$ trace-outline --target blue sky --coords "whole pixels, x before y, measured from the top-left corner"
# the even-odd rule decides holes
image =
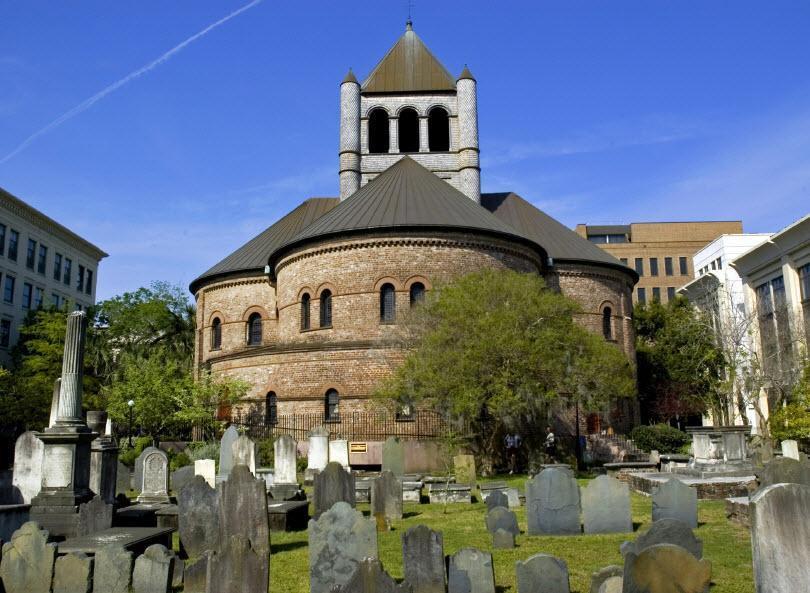
[[[403,32],[408,1],[277,2],[262,0],[165,57],[167,51],[247,5],[248,1],[166,0],[58,2],[0,0],[0,185],[110,252],[99,273],[99,299],[163,279],[184,285],[309,196],[337,195],[338,85],[350,65],[363,78]],[[810,1],[641,0],[497,2],[415,0],[414,29],[453,74],[467,64],[478,79],[483,191],[516,191],[567,225],[657,220],[742,219],[747,232],[777,231],[810,210]],[[92,97],[164,56],[164,60],[93,102]]]

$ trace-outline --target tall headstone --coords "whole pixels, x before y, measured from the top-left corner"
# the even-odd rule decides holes
[[[329,461],[329,451],[328,447],[329,437],[329,431],[321,426],[309,433],[308,454],[308,464],[305,473],[305,483],[312,484],[317,473],[324,470]]]
[[[94,560],[93,593],[129,593],[130,589],[133,566],[133,554],[120,546],[113,545],[101,546],[96,552]]]
[[[708,590],[711,579],[711,563],[707,560],[699,560],[686,550],[671,544],[658,544],[645,549],[638,554],[631,552],[625,556],[623,576],[623,593],[667,593],[675,591],[679,593],[703,593]]]
[[[793,440],[784,440],[781,444],[782,451],[783,457],[800,460],[798,445],[797,441]]]
[[[330,462],[325,469],[316,475],[314,481],[313,508],[316,517],[328,510],[337,502],[346,502],[353,508],[356,504],[355,479],[353,475],[345,471],[339,463]]]
[[[500,529],[509,532],[516,536],[520,533],[516,514],[504,507],[496,507],[488,511],[485,520],[487,530],[490,534],[494,534]]]
[[[141,468],[140,476],[136,473],[136,477],[140,477],[140,482],[135,487],[140,493],[137,500],[142,503],[163,503],[168,504],[170,500],[168,495],[169,485],[169,462],[166,453],[154,447],[147,447],[139,456]]]
[[[411,589],[407,583],[397,584],[395,580],[385,572],[380,561],[375,558],[366,558],[358,563],[353,574],[347,583],[338,589],[339,593],[412,593]]]
[[[274,459],[275,483],[280,484],[297,484],[297,444],[293,437],[285,434],[278,437],[274,443]]]
[[[392,472],[395,476],[400,477],[404,475],[405,471],[405,457],[404,446],[398,437],[391,436],[386,439],[383,445],[382,452],[382,470]]]
[[[93,558],[83,553],[70,553],[56,558],[55,567],[52,589],[52,593],[90,593],[92,586],[92,574]]]
[[[675,478],[671,478],[654,490],[652,497],[652,520],[655,521],[666,518],[678,519],[692,528],[697,528],[698,524],[697,509],[697,491]]]
[[[208,591],[220,593],[267,593],[269,586],[269,557],[265,557],[252,547],[249,539],[242,535],[235,534],[229,536],[220,542],[218,549],[211,554],[208,561],[209,567],[207,575]]]
[[[632,532],[633,528],[630,505],[630,497],[629,488],[627,484],[607,475],[601,475],[589,483],[582,491],[582,504],[584,533],[617,533]]]
[[[329,440],[329,461],[340,463],[345,469],[349,469],[349,460],[348,441],[344,439]]]
[[[691,528],[686,524],[678,520],[665,518],[654,522],[646,532],[638,536],[634,542],[624,542],[621,546],[621,552],[623,556],[630,552],[639,553],[648,547],[664,543],[678,545],[691,553],[698,559],[702,558],[703,545],[701,540],[695,536]]]
[[[517,593],[569,593],[569,576],[566,561],[551,555],[541,553],[533,555],[525,561],[516,561]]]
[[[403,565],[405,581],[411,585],[413,593],[445,593],[446,587],[446,574],[442,534],[432,530],[423,524],[407,530],[402,536]]]
[[[501,528],[498,528],[492,535],[492,543],[493,549],[513,549],[515,546],[515,541],[516,537],[514,533]]]
[[[183,593],[211,593],[208,584],[210,577],[211,566],[210,559],[214,552],[210,551],[206,551],[198,559],[189,559],[185,567],[184,574]]]
[[[106,434],[108,417],[106,411],[88,411],[87,416],[88,425],[93,432],[100,435],[91,442],[90,477],[90,489],[108,504],[113,504],[115,500],[118,463],[118,449],[111,435]]]
[[[526,482],[526,500],[528,524],[528,534],[533,535],[568,535],[580,533],[580,497],[579,490],[576,480],[571,472],[557,468],[547,468]]]
[[[256,461],[255,463],[256,454],[255,450],[256,448],[255,443],[246,435],[241,435],[232,443],[232,456],[233,466],[239,465],[243,465],[247,467],[254,476],[256,473]]]
[[[386,470],[381,473],[381,475],[373,480],[371,486],[371,514],[375,517],[381,517],[387,525],[394,521],[401,521],[403,514],[403,488],[402,481],[391,472]]]
[[[19,504],[29,504],[34,497],[39,493],[42,485],[42,468],[44,445],[34,432],[30,431],[21,434],[17,439],[15,445],[14,462],[12,478],[12,502]]]
[[[473,489],[477,481],[476,476],[476,472],[475,459],[473,455],[457,455],[453,458],[454,464],[454,470],[456,479],[456,483],[469,485]]]
[[[146,549],[143,554],[136,559],[132,577],[132,593],[168,593],[171,587],[174,559],[174,554],[161,544],[153,544]]]
[[[194,467],[193,465],[187,465],[182,467],[181,467],[170,473],[170,490],[177,494],[185,488],[195,476]]]
[[[71,537],[77,535],[79,505],[92,499],[94,494],[89,486],[91,443],[98,435],[88,428],[82,416],[82,394],[84,351],[86,331],[86,314],[82,310],[68,314],[57,417],[55,424],[37,435],[44,444],[42,471],[42,486],[38,495],[33,499],[30,514],[31,519],[37,521],[55,537]]]
[[[216,487],[216,471],[215,460],[211,459],[202,459],[200,460],[195,460],[194,465],[194,471],[195,475],[202,476],[212,489]]]
[[[472,548],[463,548],[451,556],[448,563],[448,593],[495,593],[494,572],[491,554]]]
[[[342,586],[349,582],[355,570],[356,564],[366,558],[378,558],[376,529],[374,523],[344,502],[338,502],[332,508],[325,512],[317,519],[310,520],[308,529],[310,585],[310,593],[330,593],[333,586]]]
[[[2,557],[0,564],[0,581],[5,587],[6,593],[50,593],[56,553],[56,544],[48,544],[49,533],[45,530],[41,530],[36,522],[27,522],[13,534],[11,541],[3,546]]]
[[[810,522],[810,486],[785,483],[768,486],[758,492],[751,498],[751,528],[754,574],[757,593],[771,593],[806,590],[810,581]]]
[[[240,437],[237,429],[234,425],[230,425],[223,435],[220,442],[218,481],[227,480],[233,465],[233,452],[232,447],[234,442]]]
[[[120,461],[117,462],[116,479],[116,495],[121,494],[125,494],[132,489],[131,479],[132,480],[130,469]]]
[[[218,492],[201,476],[195,476],[192,480],[178,495],[178,528],[180,540],[186,552],[190,558],[196,558],[207,550],[214,550],[218,541],[219,529]]]

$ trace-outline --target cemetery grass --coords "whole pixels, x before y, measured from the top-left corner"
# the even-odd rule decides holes
[[[558,556],[568,563],[571,593],[588,593],[591,573],[610,564],[622,565],[619,547],[623,541],[636,538],[634,534],[591,535],[552,537],[526,535],[526,508],[515,509],[521,530],[514,550],[493,550],[484,522],[486,507],[483,503],[477,502],[471,505],[459,504],[443,504],[404,504],[404,520],[396,524],[393,530],[378,534],[378,545],[383,566],[397,581],[403,578],[401,535],[408,528],[423,524],[443,533],[445,554],[452,554],[464,547],[474,547],[493,553],[496,585],[499,593],[516,593],[515,562],[541,552]],[[712,562],[712,593],[754,593],[750,537],[748,529],[729,522],[725,516],[724,501],[699,501],[699,527],[695,533],[704,542],[704,557]],[[307,531],[291,533],[272,533],[271,593],[309,593]],[[651,498],[632,493],[632,513],[636,532],[648,529],[651,523]],[[509,480],[522,490],[525,476],[508,476]],[[358,509],[369,515],[369,504],[358,504]]]

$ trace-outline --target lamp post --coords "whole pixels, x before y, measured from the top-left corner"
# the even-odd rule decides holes
[[[130,448],[132,448],[132,430],[133,412],[133,408],[135,403],[134,400],[130,400],[126,403],[129,409],[129,420],[128,439],[128,443]]]

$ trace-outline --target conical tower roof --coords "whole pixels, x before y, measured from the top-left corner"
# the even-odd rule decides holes
[[[409,21],[404,33],[374,69],[362,85],[361,91],[371,93],[437,91],[453,91],[456,87],[453,77],[431,52],[413,30]]]

